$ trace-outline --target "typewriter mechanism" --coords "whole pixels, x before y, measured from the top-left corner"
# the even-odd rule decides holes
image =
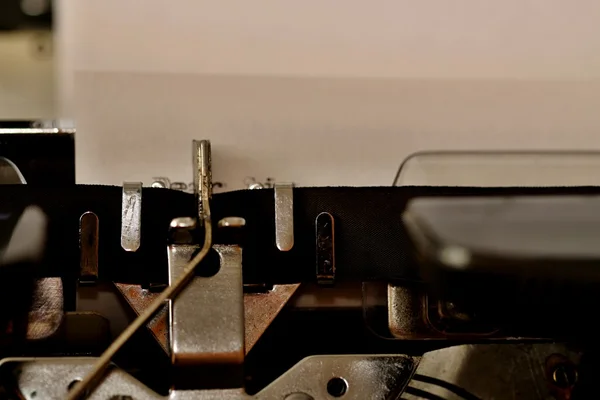
[[[114,400],[279,399],[283,400],[358,399],[596,399],[595,380],[599,377],[595,317],[600,298],[600,186],[569,182],[546,185],[470,185],[432,184],[379,187],[299,187],[279,182],[246,190],[213,193],[210,141],[194,141],[191,147],[193,193],[129,181],[119,187],[75,184],[74,131],[45,126],[0,129],[0,266],[2,281],[0,316],[0,399],[89,399]]]

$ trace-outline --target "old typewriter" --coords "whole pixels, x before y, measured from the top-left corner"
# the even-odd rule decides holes
[[[581,182],[579,169],[559,154],[553,154],[554,170],[571,176],[570,181],[524,185],[411,184],[385,187],[297,187],[285,183],[245,190],[213,194],[210,141],[201,140],[191,143],[193,193],[165,188],[163,183],[124,182],[121,187],[75,184],[74,131],[53,126],[23,124],[0,128],[0,223],[1,324],[0,399],[79,399],[124,400],[157,399],[279,399],[283,400],[356,399],[564,399],[597,398],[594,380],[598,378],[596,314],[600,298],[600,187]],[[508,162],[505,157],[496,166],[505,174]]]

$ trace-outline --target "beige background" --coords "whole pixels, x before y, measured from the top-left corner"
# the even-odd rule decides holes
[[[600,3],[594,1],[524,0],[485,1],[401,0],[325,0],[316,2],[257,1],[61,0],[59,10],[58,40],[61,110],[64,117],[75,116],[78,128],[77,149],[78,180],[84,182],[119,183],[124,180],[140,180],[149,185],[153,176],[167,176],[175,180],[191,181],[191,138],[210,138],[213,143],[215,180],[227,182],[227,189],[242,187],[245,176],[255,176],[259,181],[269,176],[303,185],[348,185],[390,184],[400,160],[415,151],[430,149],[594,149],[599,147],[600,65]]]

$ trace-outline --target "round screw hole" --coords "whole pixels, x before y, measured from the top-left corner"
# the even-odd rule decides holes
[[[342,397],[346,392],[348,388],[348,384],[346,380],[342,378],[338,377],[333,377],[335,378],[330,379],[327,385],[327,391],[331,396],[336,397]]]
[[[79,379],[75,379],[69,383],[68,387],[67,387],[69,391],[73,389],[76,385],[78,383],[82,381]]]

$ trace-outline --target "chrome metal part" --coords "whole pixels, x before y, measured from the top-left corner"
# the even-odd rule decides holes
[[[0,134],[75,134],[76,130],[73,128],[2,128],[0,130]]]
[[[554,355],[559,354],[574,365],[580,362],[580,354],[569,350],[564,344],[539,344],[491,344],[463,345],[445,348],[424,354],[414,376],[402,397],[415,400],[414,394],[424,391],[430,394],[430,398],[459,399],[470,398],[507,400],[516,398],[531,399],[551,399],[555,389],[549,383],[553,372],[548,370],[547,360]]]
[[[168,243],[187,244],[195,244],[193,232],[197,226],[197,219],[192,217],[179,217],[172,220],[169,227]]]
[[[300,284],[291,284],[289,285],[275,285],[272,290],[265,293],[244,293],[245,350],[247,354],[252,348],[268,327],[294,294]],[[159,294],[143,289],[138,285],[115,283],[118,289],[139,316]],[[147,325],[153,335],[166,352],[169,347],[167,333],[168,328],[167,313],[160,311]]]
[[[317,283],[321,285],[333,285],[335,278],[335,273],[336,269],[335,262],[335,233],[334,218],[330,213],[322,212],[316,217],[315,222],[316,248],[316,271]]]
[[[196,228],[197,222],[196,218],[188,217],[180,217],[173,219],[170,224],[170,228],[173,229],[192,229]]]
[[[179,366],[215,364],[242,364],[244,359],[244,320],[242,270],[242,249],[236,246],[216,246],[212,247],[219,253],[221,266],[219,272],[211,277],[194,277],[176,300],[170,302],[169,312],[171,347],[172,364]],[[168,249],[169,273],[169,281],[172,285],[185,271],[188,261],[199,248],[193,245],[170,245]]]
[[[337,356],[312,356],[302,360],[263,390],[254,396],[246,395],[242,389],[210,390],[174,390],[166,397],[158,395],[125,372],[117,368],[111,368],[102,383],[89,396],[89,400],[104,400],[120,396],[130,396],[134,399],[163,400],[239,400],[252,399],[261,400],[282,399],[293,400],[303,393],[305,399],[330,399],[335,398],[328,393],[328,385],[332,379],[338,378],[348,383],[342,399],[347,400],[386,400],[396,398],[406,386],[416,366],[417,358],[400,355],[339,355]],[[95,360],[91,358],[62,358],[22,359],[4,359],[0,366],[14,371],[19,389],[26,400],[51,399],[63,399],[68,395],[68,385],[89,373]]]
[[[80,271],[79,284],[93,284],[97,281],[99,269],[98,261],[99,239],[99,220],[96,214],[92,212],[85,212],[80,218],[80,225],[79,229],[80,237]]]
[[[212,197],[212,180],[211,157],[211,150],[210,141],[206,140],[199,141],[195,140],[193,142],[193,155],[194,177],[194,192],[197,200],[198,208],[199,223],[203,224],[205,210],[204,210],[202,198],[204,195],[209,201]]]
[[[119,336],[98,359],[92,370],[78,383],[74,385],[68,396],[69,400],[85,398],[87,392],[91,392],[98,384],[106,370],[112,358],[123,345],[143,326],[164,306],[165,301],[174,299],[183,290],[193,277],[197,266],[205,258],[212,246],[212,226],[210,210],[211,181],[210,164],[210,142],[204,141],[198,146],[202,155],[201,168],[195,170],[195,179],[203,183],[203,188],[198,192],[199,198],[200,218],[204,227],[204,243],[202,247],[186,265],[178,279],[158,296],[143,313],[138,316]]]
[[[275,183],[274,188],[275,214],[275,235],[277,248],[281,251],[290,251],[294,245],[294,229],[293,196],[293,185],[288,183]]]
[[[247,224],[246,223],[245,219],[240,217],[228,217],[221,219],[218,223],[218,227],[221,228],[229,227],[238,228],[243,227]]]
[[[142,182],[123,182],[122,199],[121,239],[121,246],[125,251],[134,252],[139,249],[141,242],[141,218],[142,196]]]
[[[24,177],[18,167],[12,161],[5,157],[0,157],[0,184],[25,184],[27,183]]]

